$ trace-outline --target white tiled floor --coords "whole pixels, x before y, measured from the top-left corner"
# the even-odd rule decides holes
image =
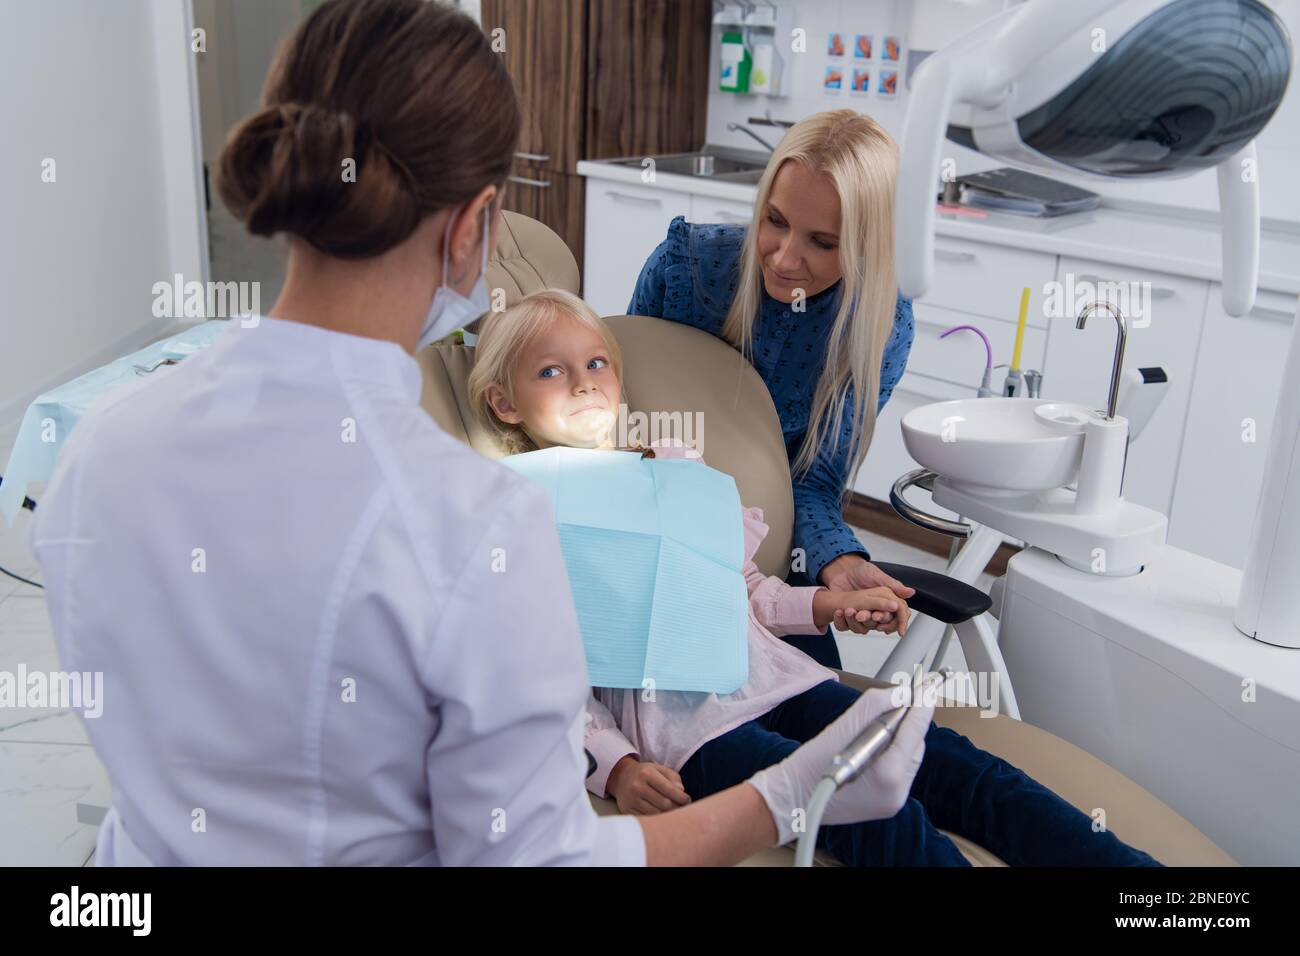
[[[96,833],[95,827],[77,822],[77,801],[103,802],[107,799],[108,777],[89,745],[79,718],[67,710],[7,708],[0,710],[0,865],[82,865],[92,856]],[[0,574],[0,671],[14,673],[21,662],[30,671],[48,672],[59,668],[44,599],[39,590]],[[24,544],[31,513],[23,511],[13,529],[0,522],[0,566],[37,582],[41,572]]]
[[[0,865],[82,865],[91,857],[95,839],[95,827],[77,822],[76,805],[79,801],[108,805],[108,776],[89,745],[80,718],[67,710],[0,709]],[[0,574],[0,670],[14,673],[21,662],[31,671],[52,671],[59,666],[42,592]],[[846,669],[859,674],[874,675],[893,646],[893,637],[837,633],[837,642]],[[31,515],[24,510],[13,529],[0,522],[0,566],[39,582],[40,571],[24,542]],[[890,561],[942,571],[945,560],[860,529],[857,533],[871,554]],[[961,665],[959,648],[954,647],[948,662],[955,667]],[[986,590],[992,579],[985,576],[979,584]]]

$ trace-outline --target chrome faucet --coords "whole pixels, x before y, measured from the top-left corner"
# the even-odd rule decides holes
[[[1087,318],[1100,309],[1106,309],[1115,318],[1118,328],[1118,333],[1112,369],[1107,410],[1107,421],[1115,420],[1127,334],[1126,321],[1119,309],[1107,301],[1093,301],[1086,305],[1077,316],[1076,329],[1084,329]]]
[[[774,147],[769,143],[746,126],[733,122],[728,122],[726,127],[728,131],[741,132],[749,136],[758,142],[770,152],[774,152]]]

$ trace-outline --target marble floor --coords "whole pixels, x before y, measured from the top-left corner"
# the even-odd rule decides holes
[[[0,708],[0,865],[38,865],[79,866],[91,859],[97,827],[78,821],[77,803],[104,805],[108,800],[108,778],[89,743],[79,718],[69,710],[24,708]],[[45,601],[40,590],[0,574],[0,671],[15,673],[21,663],[29,672],[59,669]],[[23,510],[12,529],[0,522],[0,565],[16,574],[39,581],[41,572],[25,544],[31,514]]]
[[[0,710],[0,866],[23,865],[79,866],[91,860],[97,827],[78,820],[78,804],[103,807],[110,803],[107,774],[90,746],[80,719],[68,710],[13,708]],[[58,664],[45,601],[40,590],[0,574],[0,671],[16,672],[20,663],[30,671],[56,671]],[[895,642],[884,635],[837,634],[837,642],[847,671],[874,675]],[[25,544],[31,513],[23,511],[13,529],[0,522],[0,566],[24,577],[40,581],[40,570]],[[870,552],[895,561],[941,571],[944,560],[860,529],[858,534]],[[961,668],[960,650],[955,645],[947,663]],[[987,577],[979,583],[986,589],[991,580]]]

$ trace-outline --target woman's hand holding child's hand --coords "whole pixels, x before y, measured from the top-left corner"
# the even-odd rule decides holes
[[[864,609],[874,612],[860,621],[861,615],[856,613],[831,616],[838,629],[861,633],[876,630],[886,633],[905,633],[909,614],[903,601],[915,595],[915,590],[886,573],[859,554],[844,554],[827,563],[819,575],[820,582],[832,592],[843,595],[886,588],[901,606],[902,614],[870,607]],[[856,612],[864,610],[863,605],[850,603],[837,606]]]
[[[679,774],[669,767],[651,762],[642,762],[633,754],[622,758],[610,772],[606,785],[606,792],[616,800],[620,812],[627,814],[651,815],[691,803],[691,799],[684,789]]]
[[[813,597],[814,622],[820,632],[833,623],[836,629],[864,633],[875,630],[885,633],[905,633],[911,611],[904,600],[888,587],[879,586],[851,591],[818,590]]]

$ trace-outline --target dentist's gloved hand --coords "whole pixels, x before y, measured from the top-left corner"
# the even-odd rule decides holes
[[[778,830],[778,845],[792,841],[800,835],[793,830],[796,809],[806,810],[816,785],[827,771],[834,756],[849,745],[873,719],[899,705],[893,687],[867,690],[844,714],[784,760],[755,774],[748,782],[764,797]],[[822,823],[838,824],[891,818],[905,803],[925,750],[924,740],[932,719],[934,692],[922,688],[917,701],[897,729],[895,737],[858,778],[840,789],[827,805]]]

